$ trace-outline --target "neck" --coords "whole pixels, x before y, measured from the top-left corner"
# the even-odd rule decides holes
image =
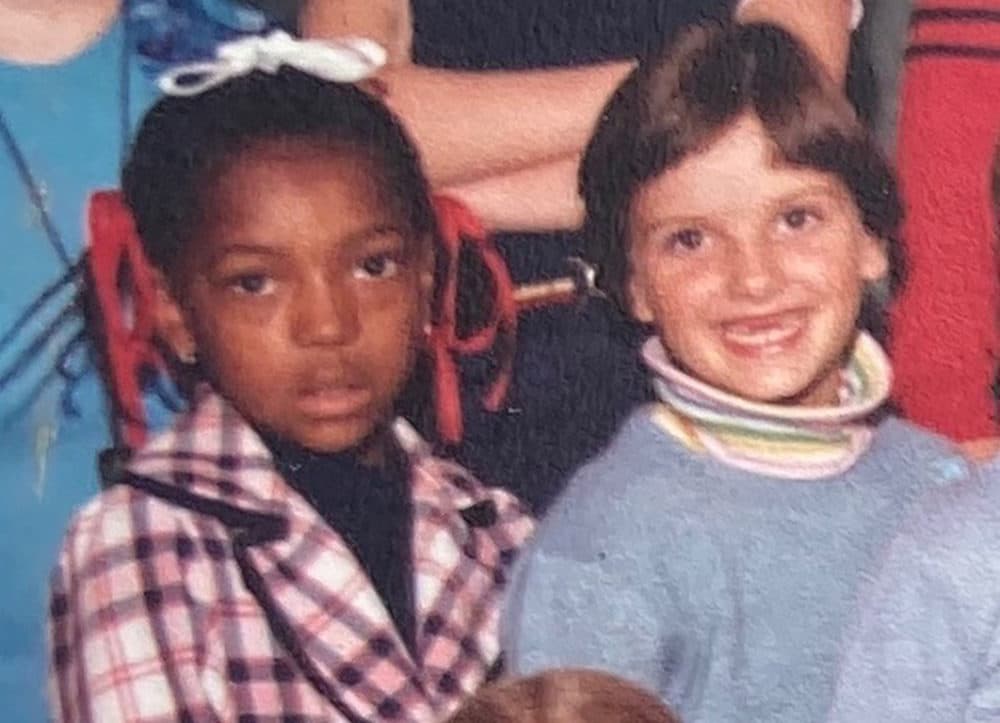
[[[313,461],[336,458],[351,460],[362,467],[382,471],[391,467],[396,461],[395,456],[398,451],[398,446],[395,442],[391,429],[387,426],[378,429],[369,437],[355,447],[337,452],[321,452],[309,449],[296,442],[263,431],[259,432],[266,445],[281,463],[301,465]]]
[[[112,24],[120,9],[121,0],[0,0],[0,60],[27,65],[52,65],[68,60],[90,47]]]
[[[384,470],[389,467],[392,461],[392,454],[396,446],[390,427],[381,427],[356,450],[356,457],[362,465],[375,469]]]

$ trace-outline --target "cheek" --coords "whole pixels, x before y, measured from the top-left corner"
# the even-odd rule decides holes
[[[711,301],[719,299],[721,279],[719,275],[699,268],[694,264],[670,264],[663,263],[651,267],[645,278],[647,294],[659,325],[677,325],[683,320],[687,323],[703,315],[704,310],[711,308]]]
[[[242,390],[237,396],[243,397],[258,390],[264,393],[263,403],[273,396],[266,391],[278,385],[286,386],[286,378],[293,372],[293,366],[283,352],[287,348],[271,339],[259,329],[248,331],[226,327],[211,335],[204,346],[206,352],[202,361],[211,380],[221,391]]]
[[[855,254],[853,249],[844,244],[837,245],[831,244],[825,252],[806,254],[790,255],[786,262],[787,276],[793,281],[809,287],[831,300],[839,300],[849,305],[853,305],[855,300],[859,300],[866,282],[861,273],[860,260]]]
[[[376,336],[384,339],[385,343],[400,342],[404,337],[408,339],[422,324],[423,296],[418,278],[405,277],[383,286],[362,287],[357,291],[356,300],[359,316],[366,330],[366,338]]]
[[[359,360],[372,375],[378,375],[383,385],[395,386],[408,372],[418,346],[422,344],[422,317],[418,303],[400,303],[399,298],[414,298],[401,295],[390,301],[368,307],[363,322],[362,340],[357,349]]]
[[[216,382],[240,379],[251,381],[259,379],[265,383],[280,378],[284,365],[282,351],[287,345],[283,331],[282,314],[277,303],[260,302],[233,304],[202,292],[192,293],[192,305],[188,314],[198,350],[199,357]]]

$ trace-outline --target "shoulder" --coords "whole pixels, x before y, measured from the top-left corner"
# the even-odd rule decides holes
[[[429,455],[425,455],[417,459],[414,470],[416,475],[414,494],[417,505],[425,505],[438,513],[459,515],[470,528],[488,533],[501,550],[513,551],[521,547],[535,529],[535,520],[523,502],[507,490],[486,485],[463,467],[453,462]]]
[[[937,485],[948,485],[965,479],[973,475],[975,467],[953,442],[930,431],[891,415],[879,425],[870,451],[883,466],[891,467],[895,472],[904,472],[922,477]]]
[[[219,563],[229,556],[226,532],[217,521],[177,507],[167,502],[125,485],[118,485],[97,496],[74,516],[67,530],[52,581],[54,590],[65,588],[75,592],[77,606],[97,605],[111,609],[130,605],[141,596],[148,600],[159,596],[167,587],[176,588],[179,584],[187,590],[189,599],[214,599],[214,593],[207,589],[212,578],[205,566]],[[101,590],[101,595],[87,595],[88,590]]]
[[[608,490],[606,482],[617,481],[615,495],[619,494],[623,485],[635,486],[640,493],[656,478],[661,478],[664,471],[683,473],[694,472],[705,473],[701,458],[689,452],[656,422],[653,405],[642,405],[631,412],[621,425],[606,448],[598,455],[574,474],[564,496],[586,497],[592,495],[602,498]]]
[[[635,411],[603,454],[579,470],[544,518],[514,569],[502,621],[503,641],[516,671],[538,667],[543,659],[549,665],[575,660],[604,660],[610,650],[625,650],[587,622],[588,618],[613,620],[616,631],[642,630],[651,635],[641,645],[655,645],[655,632],[689,614],[689,609],[676,593],[687,587],[676,575],[691,572],[702,586],[712,584],[722,553],[718,539],[686,500],[697,494],[695,485],[686,485],[680,477],[698,474],[693,459],[653,424],[646,409]],[[689,563],[680,567],[671,563],[681,556]],[[626,643],[634,651],[635,637]]]
[[[49,601],[50,679],[54,705],[66,719],[120,720],[122,701],[128,701],[134,720],[176,719],[181,700],[196,711],[204,701],[201,689],[204,653],[219,618],[214,614],[224,576],[217,574],[218,561],[229,555],[223,536],[210,526],[216,524],[121,484],[105,492],[81,510],[72,521],[51,580]],[[180,687],[172,690],[167,681]]]
[[[958,451],[956,445],[944,437],[916,424],[894,415],[889,415],[878,424],[876,439],[881,439],[883,444],[903,444],[919,449],[923,449],[932,454],[947,454]]]
[[[641,405],[629,414],[604,450],[574,475],[567,493],[582,496],[594,494],[601,498],[608,490],[607,483],[613,480],[616,484],[614,493],[617,497],[624,488],[629,494],[644,494],[666,474],[673,475],[678,479],[685,479],[694,474],[705,475],[707,471],[704,458],[687,450],[656,421],[655,405]]]
[[[83,554],[88,550],[100,551],[109,548],[132,544],[144,536],[167,527],[175,530],[177,526],[176,510],[162,501],[128,486],[121,484],[102,492],[83,507],[72,517],[65,537],[64,552]]]

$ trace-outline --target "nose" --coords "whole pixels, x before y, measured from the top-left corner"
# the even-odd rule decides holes
[[[291,332],[294,340],[299,346],[335,346],[348,344],[357,338],[361,328],[357,296],[347,282],[318,273],[301,285],[293,301]]]
[[[741,297],[757,300],[766,298],[780,290],[783,274],[779,257],[773,241],[765,237],[749,241],[741,241],[734,244],[727,260],[729,266],[728,275],[730,295],[737,298]]]

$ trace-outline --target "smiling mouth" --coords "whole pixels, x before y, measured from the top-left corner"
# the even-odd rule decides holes
[[[320,420],[337,419],[356,416],[372,403],[372,393],[367,389],[362,387],[334,386],[317,387],[307,390],[299,394],[297,404],[301,413],[310,418]]]
[[[785,352],[801,338],[806,328],[807,316],[804,310],[791,311],[743,318],[721,323],[722,337],[727,348],[741,356],[762,356]]]

